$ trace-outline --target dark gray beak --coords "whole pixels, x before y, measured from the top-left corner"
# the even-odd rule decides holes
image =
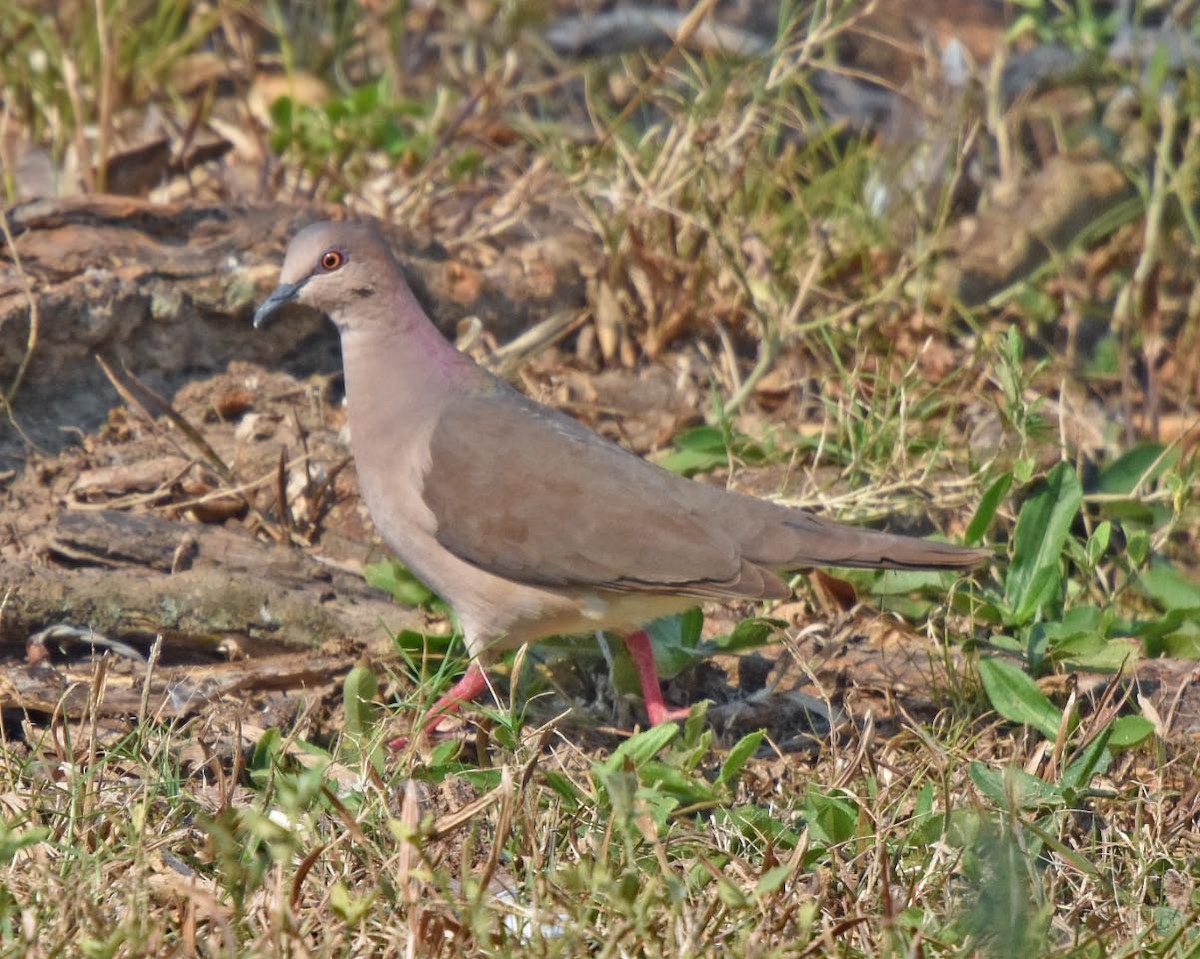
[[[255,329],[261,328],[271,317],[276,311],[286,304],[295,300],[306,281],[302,280],[296,283],[282,284],[275,289],[256,311],[253,318],[253,325]]]

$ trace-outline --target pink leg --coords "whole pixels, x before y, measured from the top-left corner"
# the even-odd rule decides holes
[[[464,703],[472,701],[487,688],[487,680],[483,669],[476,660],[472,660],[465,674],[436,702],[423,721],[418,735],[427,736],[435,732],[441,720],[451,713],[458,711]],[[406,736],[388,742],[392,748],[402,748],[409,742]]]
[[[638,674],[648,718],[651,725],[657,725],[664,722],[685,719],[690,711],[688,707],[668,709],[664,702],[650,639],[646,631],[638,631],[623,637]]]

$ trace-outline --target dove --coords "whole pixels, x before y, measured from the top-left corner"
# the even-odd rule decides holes
[[[487,688],[486,667],[505,650],[553,636],[608,631],[622,635],[638,674],[648,721],[654,725],[688,713],[665,705],[646,624],[712,600],[784,600],[791,592],[780,573],[802,567],[966,570],[990,557],[990,551],[855,527],[797,509],[670,473],[601,436],[559,411],[535,402],[476,363],[444,338],[414,296],[391,249],[371,224],[320,221],[298,232],[289,244],[277,287],[253,315],[256,329],[289,303],[304,304],[328,315],[340,333],[352,450],[362,496],[382,539],[411,572],[450,605],[458,617],[470,658],[466,672],[427,713],[422,732],[431,732],[445,716]]]

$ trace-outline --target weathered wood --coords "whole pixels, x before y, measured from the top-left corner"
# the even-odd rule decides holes
[[[324,565],[305,552],[260,543],[244,532],[169,520],[158,516],[112,511],[65,512],[55,521],[49,540],[49,556],[75,569],[11,561],[0,564],[0,595],[8,595],[0,623],[0,645],[22,642],[35,631],[63,622],[95,630],[111,638],[147,648],[157,635],[165,637],[164,662],[213,657],[219,645],[235,641],[247,652],[316,647],[335,639],[349,638],[363,645],[388,644],[388,630],[424,627],[421,613],[399,606],[353,574]]]

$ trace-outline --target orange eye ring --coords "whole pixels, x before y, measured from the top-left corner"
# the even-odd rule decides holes
[[[333,271],[339,268],[344,262],[344,258],[342,254],[335,250],[329,250],[322,255],[320,262],[322,268],[327,271]]]

